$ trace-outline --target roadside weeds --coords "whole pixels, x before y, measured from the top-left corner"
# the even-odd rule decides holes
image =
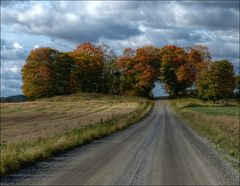
[[[240,173],[240,154],[239,150],[240,146],[239,131],[240,126],[239,125],[239,118],[226,115],[213,115],[206,113],[196,111],[190,108],[195,106],[191,105],[187,107],[181,105],[183,105],[190,100],[190,102],[193,101],[189,99],[187,100],[170,100],[170,104],[173,109],[179,116],[185,120],[187,125],[195,131],[201,136],[205,138],[222,154],[224,159],[229,163]],[[196,104],[197,100],[193,100],[194,104]]]

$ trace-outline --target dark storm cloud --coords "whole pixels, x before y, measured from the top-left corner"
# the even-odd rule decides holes
[[[225,8],[229,9],[230,8],[235,10],[239,10],[239,1],[237,0],[227,0],[223,1],[192,1],[184,2],[184,1],[180,3],[184,3],[192,6],[192,7],[196,6],[200,8],[210,7],[217,8],[222,8],[226,9]]]
[[[138,27],[129,22],[123,21],[118,15],[119,12],[113,12],[109,15],[103,16],[97,14],[102,13],[97,10],[97,6],[94,10],[94,4],[92,9],[86,10],[86,4],[82,2],[72,2],[77,5],[73,8],[72,3],[66,3],[61,6],[60,7],[59,2],[52,2],[47,5],[42,3],[43,2],[38,2],[31,7],[26,9],[26,7],[21,5],[19,9],[13,9],[7,8],[3,9],[3,19],[2,17],[3,24],[9,25],[13,25],[16,30],[24,32],[31,34],[38,34],[47,35],[54,38],[59,38],[69,40],[74,42],[78,42],[87,41],[97,42],[99,38],[118,39],[125,39],[133,35],[137,35],[141,33]],[[102,10],[107,12],[107,9]]]
[[[151,29],[166,29],[178,32],[180,29],[185,28],[186,32],[183,38],[187,40],[189,36],[188,29],[194,30],[205,29],[221,30],[230,29],[238,29],[239,11],[235,8],[239,6],[239,2],[167,2],[93,2],[64,2],[50,2],[46,3],[40,2],[33,3],[31,7],[25,3],[17,8],[7,8],[3,9],[3,24],[9,24],[14,25],[16,30],[32,34],[38,34],[47,35],[53,38],[59,38],[76,42],[89,41],[97,42],[101,38],[121,40],[128,39],[129,37],[144,34],[139,29],[140,24]]]
[[[199,26],[206,29],[215,29],[220,30],[224,29],[225,30],[234,29],[238,29],[239,27],[239,14],[235,12],[230,9],[225,9],[221,8],[221,9],[205,7],[207,8],[203,9],[202,9],[197,12],[188,13],[185,17],[188,25],[197,26]]]

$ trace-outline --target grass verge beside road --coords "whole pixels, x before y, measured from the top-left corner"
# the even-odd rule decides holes
[[[214,104],[210,102],[206,102],[196,99],[189,98],[185,99],[178,99],[170,100],[170,104],[176,113],[181,116],[192,129],[202,136],[206,138],[223,154],[225,159],[229,162],[240,172],[239,164],[240,160],[240,154],[239,149],[240,145],[239,136],[240,138],[239,113],[239,102],[232,100],[228,100],[230,101],[224,103],[220,102]]]
[[[0,148],[1,152],[1,157],[0,174],[3,175],[11,173],[20,169],[21,168],[34,163],[41,160],[47,159],[55,155],[85,144],[120,130],[136,122],[146,115],[151,110],[153,103],[146,99],[141,99],[139,107],[133,111],[127,114],[123,115],[112,115],[112,118],[105,120],[101,120],[96,123],[87,125],[83,125],[78,129],[76,129],[59,134],[54,135],[49,137],[41,137],[35,140],[31,141],[25,141],[17,143],[13,143],[1,144]]]

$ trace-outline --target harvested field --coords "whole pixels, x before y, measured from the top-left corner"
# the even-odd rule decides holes
[[[2,142],[6,143],[23,141],[27,141],[38,138],[61,133],[75,129],[77,129],[86,124],[93,124],[99,121],[109,119],[116,115],[124,115],[130,113],[140,106],[141,102],[139,98],[129,98],[114,96],[106,96],[94,94],[76,94],[78,95],[64,96],[59,96],[52,98],[26,102],[16,103],[1,103],[1,138]]]

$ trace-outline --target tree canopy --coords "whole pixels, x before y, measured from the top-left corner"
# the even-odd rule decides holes
[[[26,60],[26,64],[22,67],[23,93],[29,97],[34,98],[66,94],[78,92],[88,92],[123,95],[131,95],[149,97],[156,81],[162,82],[165,88],[170,95],[186,94],[190,90],[191,94],[196,94],[203,99],[212,99],[214,100],[228,97],[232,95],[235,86],[236,88],[233,67],[230,62],[224,60],[213,62],[211,60],[211,55],[207,47],[202,45],[197,45],[185,48],[172,45],[168,45],[161,48],[150,46],[145,46],[136,49],[124,48],[122,55],[117,56],[111,48],[105,44],[98,46],[89,42],[85,42],[77,46],[73,51],[61,52],[47,47],[35,49],[31,51]]]

